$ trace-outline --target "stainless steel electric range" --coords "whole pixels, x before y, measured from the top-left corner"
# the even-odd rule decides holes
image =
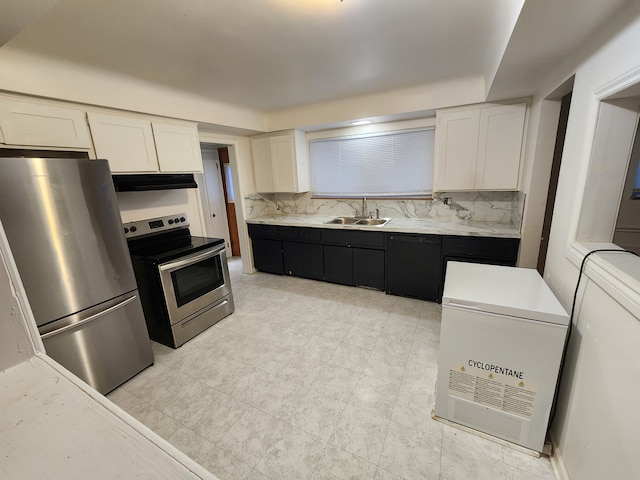
[[[186,213],[156,218],[126,223],[124,229],[130,252],[148,330],[151,339],[173,348],[176,348],[235,311],[226,256],[224,239],[191,236]]]

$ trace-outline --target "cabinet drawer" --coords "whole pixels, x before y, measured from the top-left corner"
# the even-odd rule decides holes
[[[347,231],[347,239],[350,246],[358,246],[365,247],[378,248],[382,249],[385,245],[385,236],[384,232],[353,231]]]
[[[279,226],[278,229],[278,235],[281,240],[297,240],[299,237],[299,227],[295,227]]]
[[[299,228],[298,236],[299,240],[319,242],[321,239],[321,234],[320,229],[312,228]]]
[[[321,241],[324,243],[345,246],[384,249],[385,245],[385,236],[384,232],[373,232],[353,230],[331,229],[321,230]]]
[[[278,227],[274,225],[248,224],[248,232],[250,237],[255,238],[274,239],[278,239]]]
[[[348,245],[347,231],[339,229],[320,229],[321,235],[321,240],[323,243],[340,245],[344,246]]]
[[[280,226],[278,229],[279,235],[280,240],[296,240],[301,241],[320,242],[321,236],[320,229],[299,227]]]
[[[471,237],[451,237],[445,237],[443,250],[445,255],[477,257],[495,259],[515,260],[517,256],[519,240],[510,238],[493,238]]]

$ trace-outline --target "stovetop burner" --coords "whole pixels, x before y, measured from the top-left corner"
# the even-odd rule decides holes
[[[130,254],[146,261],[158,264],[179,258],[224,243],[224,239],[192,236],[189,229],[189,223],[185,213],[126,223],[123,227],[128,244]]]

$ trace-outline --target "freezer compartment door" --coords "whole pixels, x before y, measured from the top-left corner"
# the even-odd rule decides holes
[[[153,363],[153,354],[137,290],[42,327],[40,331],[47,354],[70,371],[101,393],[106,394]]]

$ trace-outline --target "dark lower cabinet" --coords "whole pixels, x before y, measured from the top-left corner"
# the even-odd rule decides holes
[[[341,235],[336,235],[329,231],[333,235],[332,240],[338,240],[348,246],[324,245],[324,277],[325,281],[347,285],[361,286],[384,290],[385,286],[385,251],[381,249],[374,249],[353,247],[342,239]],[[372,236],[362,236],[361,239],[375,238]],[[340,234],[353,232],[337,232]],[[384,245],[382,240],[379,245]]]
[[[353,249],[348,247],[324,245],[324,277],[325,281],[335,283],[346,285],[354,285],[353,272]]]
[[[464,236],[445,236],[443,242],[443,255],[442,280],[443,288],[446,275],[447,262],[452,261],[478,263],[508,266],[515,266],[517,262],[517,258],[520,239],[508,238],[478,237]]]
[[[519,245],[519,239],[505,238],[462,236],[447,236],[399,233],[389,233],[348,229],[334,229],[248,224],[253,246],[254,264],[257,270],[270,273],[284,274],[346,285],[369,287],[385,291],[390,294],[440,302],[445,278],[447,261],[467,261],[512,266],[516,264]]]
[[[282,241],[282,256],[284,268],[284,273],[288,275],[302,277],[317,280],[324,280],[324,263],[323,246],[318,244]]]
[[[397,234],[389,234],[387,238],[386,271],[386,291],[391,294],[435,301],[440,301],[441,263],[441,237],[425,235]]]
[[[365,286],[381,290],[385,290],[385,252],[382,250],[376,250],[357,248],[352,248],[353,254],[353,284],[357,286]]]
[[[268,239],[254,238],[252,240],[253,249],[254,265],[257,270],[264,272],[278,274],[282,275],[284,273],[283,266],[282,246],[281,241]]]

